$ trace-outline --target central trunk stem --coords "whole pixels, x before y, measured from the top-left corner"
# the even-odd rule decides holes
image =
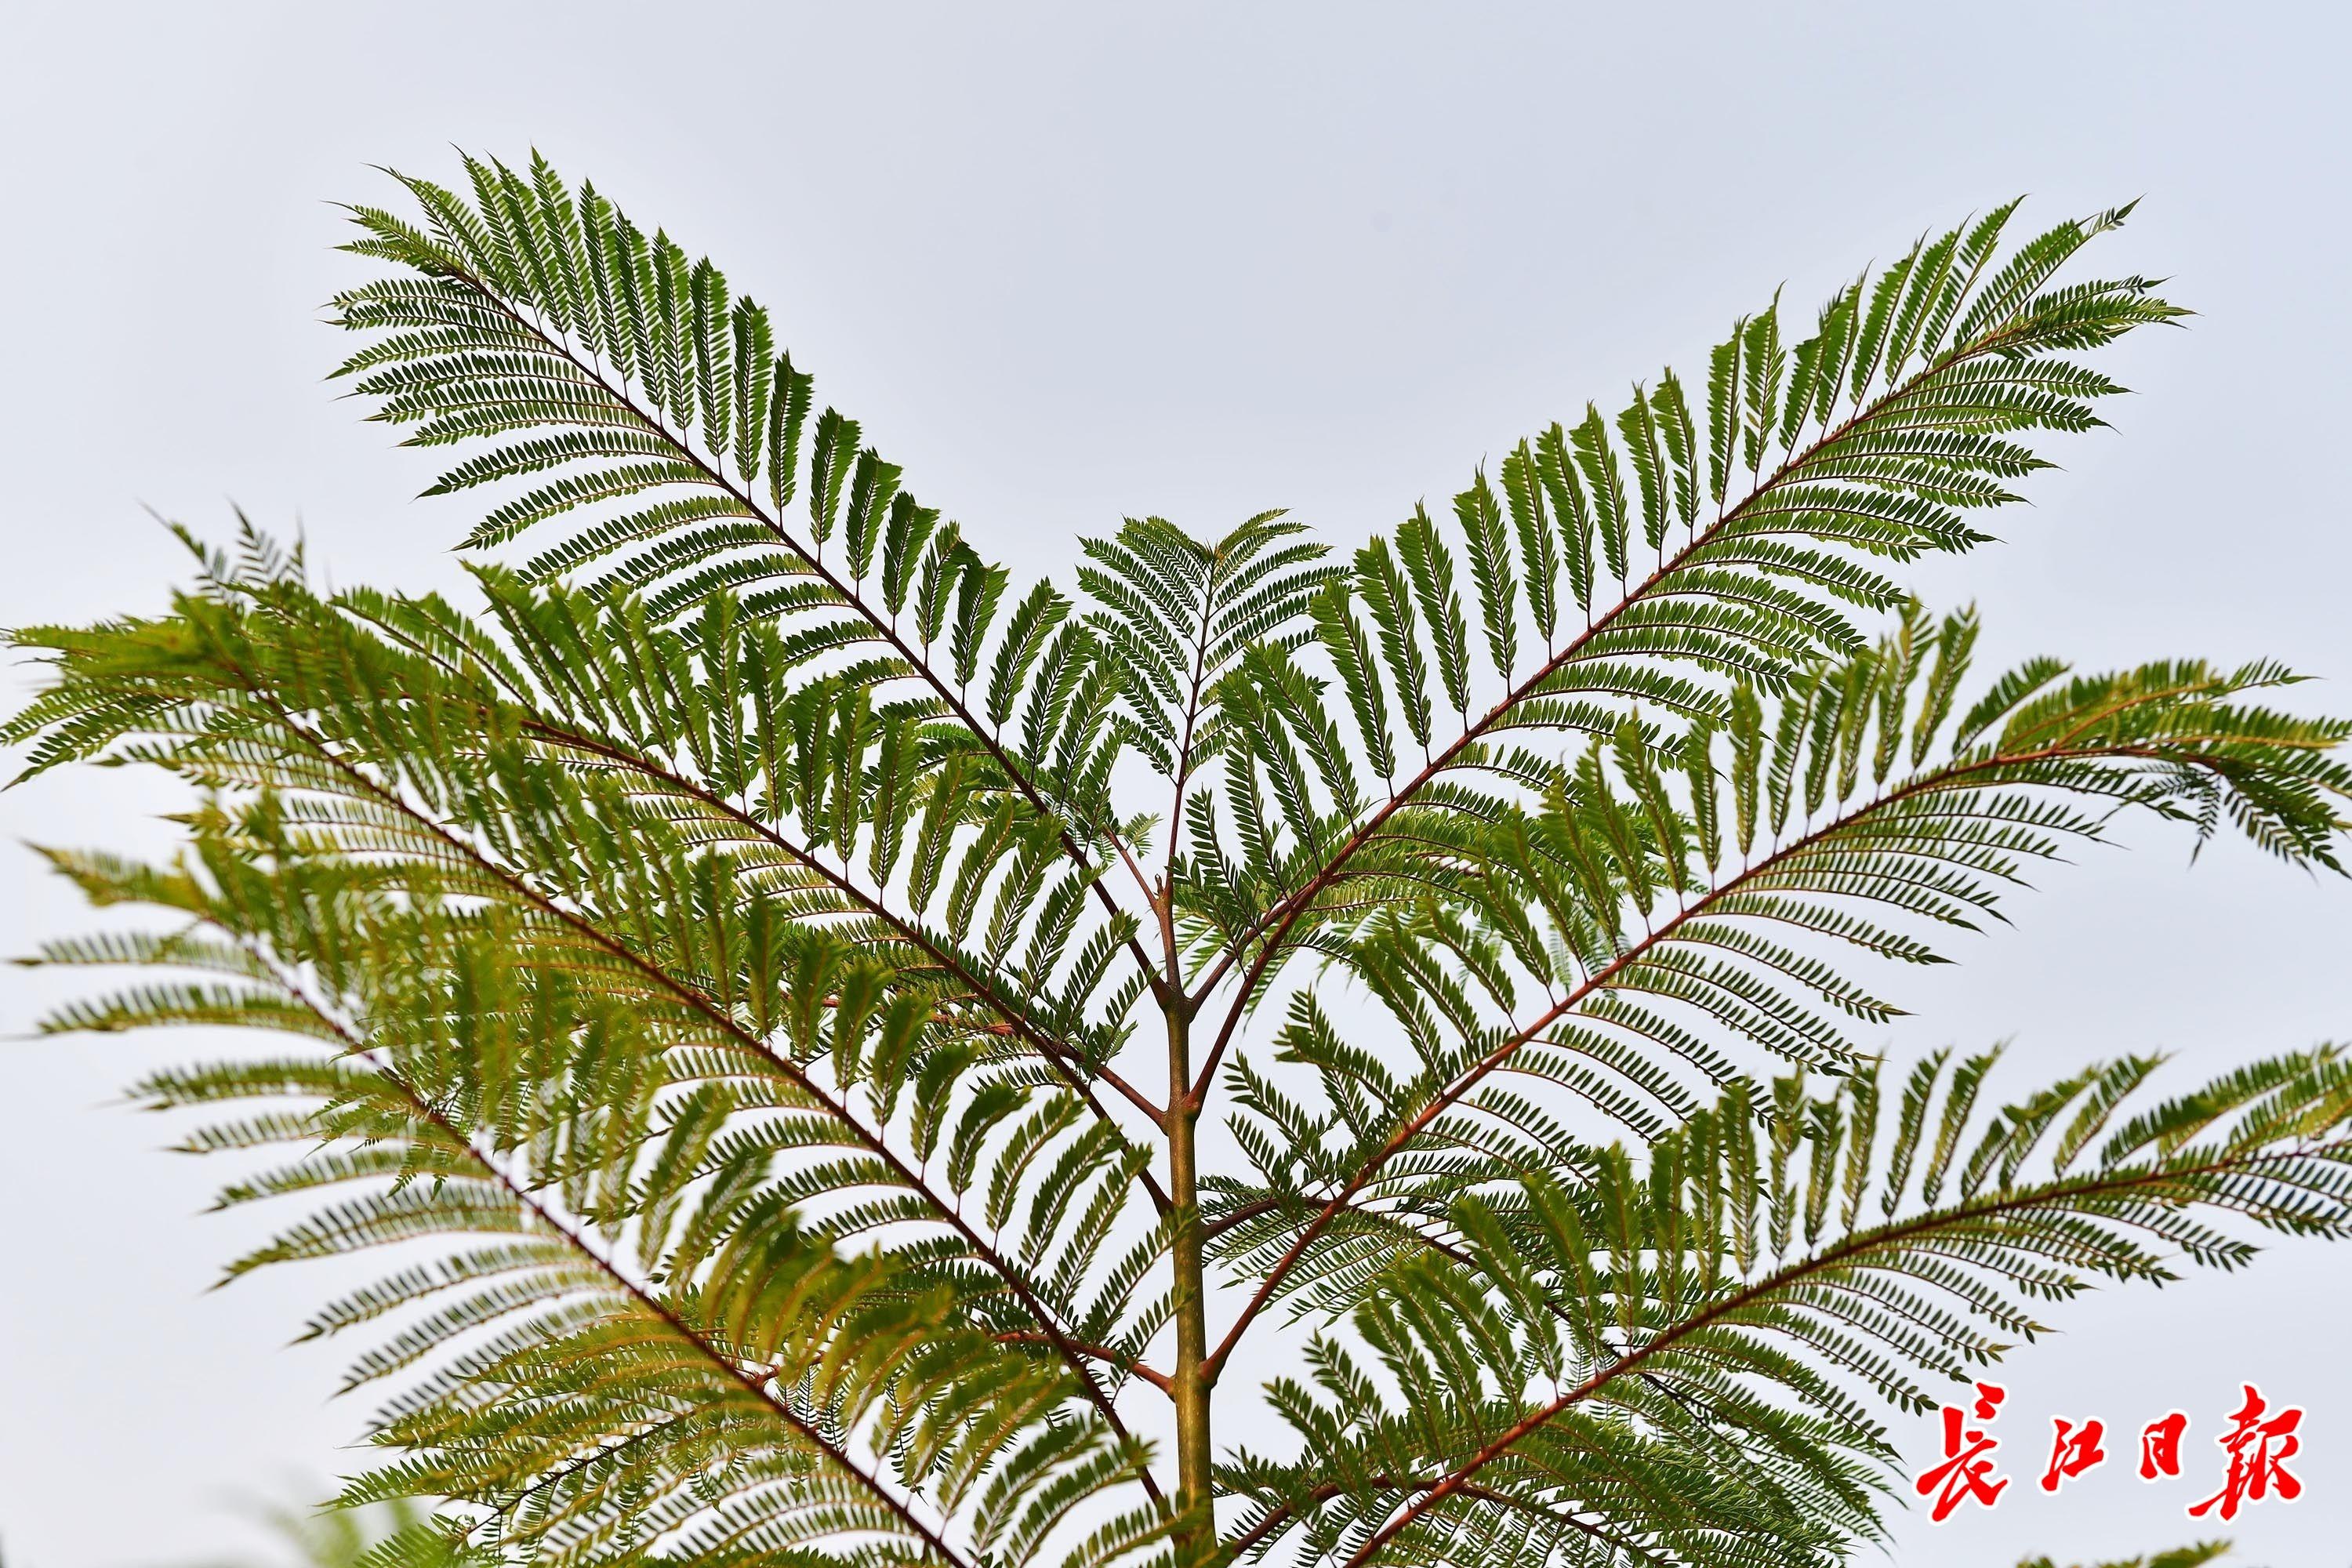
[[[1176,1538],[1178,1562],[1184,1568],[1199,1568],[1213,1558],[1216,1544],[1212,1481],[1211,1395],[1213,1380],[1209,1368],[1202,1234],[1199,1206],[1196,1131],[1199,1110],[1192,1097],[1189,1007],[1180,990],[1167,1004],[1170,1084],[1165,1126],[1170,1159],[1176,1361],[1171,1378],[1177,1427],[1178,1505],[1184,1516]]]

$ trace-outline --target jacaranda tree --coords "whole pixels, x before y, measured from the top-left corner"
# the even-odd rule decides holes
[[[2118,387],[2085,356],[2178,311],[2147,279],[2061,277],[2120,210],[2011,240],[2011,203],[1855,279],[1801,331],[1772,305],[1743,320],[1689,381],[1673,373],[1518,441],[1444,506],[1338,552],[1272,511],[1206,538],[1154,517],[1084,542],[1075,584],[1024,583],[908,486],[717,268],[540,163],[467,162],[468,192],[403,177],[410,210],[352,209],[373,276],[334,304],[362,345],[339,374],[412,444],[454,454],[432,495],[480,495],[469,602],[316,585],[299,556],[249,531],[160,616],[14,633],[54,676],[5,731],[35,773],[88,760],[159,765],[196,786],[171,862],[47,851],[94,902],[163,911],[149,931],[56,942],[40,963],[178,970],[59,1013],[58,1030],[226,1024],[287,1036],[282,1052],[157,1073],[138,1092],[153,1107],[228,1107],[192,1149],[291,1152],[223,1194],[305,1207],[232,1272],[394,1245],[381,1279],[321,1309],[311,1333],[372,1335],[351,1383],[391,1386],[372,1433],[390,1457],[347,1497],[433,1496],[485,1561],[937,1568],[1311,1558],[1333,1564],[1829,1564],[1877,1534],[1894,1472],[1885,1415],[1924,1408],[2085,1285],[2245,1260],[2251,1229],[2336,1236],[2352,1226],[2352,1063],[2332,1047],[2273,1058],[2165,1099],[2144,1056],[2011,1089],[1989,1052],[1887,1065],[1867,1050],[1888,975],[1942,958],[2031,868],[2137,811],[2338,869],[2347,726],[2263,705],[2288,671],[2181,660],[2092,675],[2042,658],[1988,678],[1972,667],[1976,618],[1922,608],[1890,573],[1988,540],[1976,527]],[[1269,1385],[1229,1374],[1252,1336],[1287,1326],[1296,1355]]]

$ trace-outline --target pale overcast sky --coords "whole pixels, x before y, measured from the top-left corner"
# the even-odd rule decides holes
[[[453,143],[520,159],[532,144],[718,259],[929,499],[1024,569],[1061,565],[1075,534],[1152,510],[1208,531],[1277,504],[1347,542],[1454,489],[1522,433],[1704,349],[1784,279],[1801,304],[1920,231],[2024,190],[2042,221],[2146,196],[2095,265],[2163,274],[2200,317],[2116,356],[2137,395],[1998,525],[2010,542],[1914,578],[1934,602],[1979,601],[1996,658],[2047,649],[2094,666],[2178,653],[2282,657],[2319,678],[2301,700],[2352,707],[2341,436],[2352,422],[2346,203],[2352,141],[2346,8],[2322,5],[129,5],[13,3],[0,54],[0,292],[10,316],[0,397],[0,625],[152,605],[184,564],[145,507],[219,533],[237,503],[271,528],[302,527],[337,582],[448,584],[462,509],[411,500],[429,472],[320,381],[342,345],[316,319],[349,267],[331,201],[382,198],[378,163],[448,175]],[[226,1500],[336,1469],[365,1411],[330,1400],[336,1352],[281,1350],[324,1285],[294,1274],[204,1293],[250,1228],[196,1217],[211,1173],[158,1150],[167,1130],[106,1103],[142,1063],[187,1052],[187,1041],[8,1043],[0,1071],[0,1542],[13,1568],[115,1568],[189,1559],[247,1539]],[[2352,894],[2224,846],[2190,868],[2186,839],[2143,826],[2012,906],[2016,923],[1901,993],[1919,1014],[1886,1036],[1897,1050],[2009,1038],[2037,1079],[2092,1056],[2164,1047],[2195,1073],[2352,1031],[2345,973]],[[2064,1333],[2009,1363],[2011,1491],[1995,1512],[1898,1525],[1895,1561],[1922,1568],[2003,1568],[2029,1550],[2113,1556],[2193,1539],[2188,1485],[2147,1489],[2115,1462],[2052,1500],[2033,1489],[2053,1414],[2126,1428],[2178,1405],[2203,1451],[2244,1378],[2306,1409],[2304,1499],[2242,1515],[2238,1563],[2303,1568],[2352,1558],[2352,1248],[2283,1247],[2248,1273],[2061,1309]],[[7,839],[152,846],[168,793],[133,776],[79,773],[0,797]],[[0,865],[0,952],[86,919],[13,848]],[[20,1035],[56,991],[15,971],[0,980],[0,1030]],[[1926,1420],[1898,1427],[1916,1453],[1934,1447]]]

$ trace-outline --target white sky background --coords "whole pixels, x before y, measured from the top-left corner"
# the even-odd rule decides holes
[[[410,500],[432,471],[320,382],[345,344],[315,322],[320,300],[354,275],[328,201],[383,199],[375,163],[450,176],[450,142],[520,159],[532,143],[719,263],[776,315],[781,338],[932,500],[1023,574],[1064,566],[1075,534],[1154,511],[1207,531],[1277,504],[1346,543],[1445,496],[1525,432],[1703,352],[1784,279],[1801,313],[1864,261],[2022,189],[2035,226],[2145,194],[2141,214],[2089,264],[2165,275],[2200,318],[2109,356],[2138,391],[1992,526],[2010,542],[1913,578],[1939,606],[1975,597],[1989,621],[1983,668],[2043,650],[2097,666],[2180,653],[2281,657],[2322,678],[2297,700],[2352,707],[2340,466],[2352,408],[2344,266],[2352,102],[2338,76],[2352,34],[2340,7],[2017,5],[1723,7],[1189,6],[1162,23],[1088,6],[818,8],[658,5],[37,5],[16,0],[0,49],[0,296],[9,302],[0,403],[0,625],[152,606],[184,565],[142,503],[220,535],[234,500],[269,528],[303,526],[333,578],[415,588],[451,582],[465,503]],[[291,1273],[203,1293],[251,1226],[194,1217],[215,1173],[158,1151],[167,1129],[106,1103],[142,1064],[187,1054],[185,1039],[0,1047],[0,1540],[14,1568],[105,1568],[191,1558],[248,1538],[223,1500],[338,1468],[365,1409],[331,1401],[337,1352],[281,1350],[327,1281]],[[2018,1478],[1998,1512],[1897,1526],[1895,1561],[1926,1568],[2137,1552],[2193,1538],[2190,1482],[2145,1489],[2128,1471],[2137,1426],[2174,1405],[2192,1413],[2189,1464],[2219,1475],[2214,1434],[2243,1378],[2306,1408],[2304,1500],[2241,1515],[2238,1562],[2289,1568],[2344,1563],[2352,1529],[2352,1250],[2288,1245],[2244,1274],[2062,1308],[2063,1335],[2010,1362],[2005,1458]],[[2191,1075],[2352,1030],[2342,963],[2352,894],[2222,845],[2190,868],[2186,837],[2144,825],[2011,906],[2016,923],[1930,975],[1899,975],[1898,1050],[2016,1037],[2020,1083],[2105,1053],[2167,1047]],[[0,797],[8,839],[153,846],[167,793],[134,776],[77,773]],[[13,847],[0,853],[0,952],[89,920]],[[2105,1418],[2117,1458],[2052,1500],[2035,1489],[2052,1414]],[[59,990],[14,970],[0,977],[0,1030],[18,1035]],[[1900,1428],[1916,1454],[1935,1446],[1925,1419]]]

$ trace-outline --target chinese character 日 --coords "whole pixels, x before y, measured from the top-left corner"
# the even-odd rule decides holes
[[[2265,1421],[2266,1403],[2253,1384],[2244,1384],[2244,1404],[2231,1415],[2231,1429],[2217,1440],[2229,1453],[2229,1466],[2222,1491],[2187,1510],[2190,1518],[2201,1517],[2218,1503],[2221,1521],[2232,1521],[2242,1501],[2260,1501],[2273,1489],[2282,1501],[2292,1501],[2300,1495],[2303,1484],[2284,1468],[2284,1462],[2299,1449],[2299,1439],[2294,1434],[2304,1413],[2300,1408],[2289,1408]]]
[[[2100,1445],[2104,1433],[2103,1424],[2095,1419],[2086,1421],[2078,1431],[2065,1419],[2053,1418],[2055,1430],[2051,1461],[2039,1484],[2045,1492],[2057,1492],[2063,1479],[2073,1479],[2103,1462],[2108,1457]]]
[[[1992,1478],[1994,1461],[1988,1457],[2000,1442],[1979,1428],[1967,1428],[1966,1419],[1970,1414],[1979,1422],[1990,1423],[2007,1392],[2000,1385],[1979,1382],[1975,1384],[1978,1394],[1971,1410],[1948,1405],[1942,1411],[1944,1463],[1918,1477],[1915,1484],[1919,1496],[1937,1495],[1930,1515],[1932,1522],[1944,1522],[1964,1499],[1972,1499],[1989,1508],[1994,1505],[2009,1481]]]
[[[2143,1480],[2151,1481],[2162,1477],[2176,1477],[2179,1475],[2179,1448],[2189,1420],[2184,1413],[2174,1411],[2143,1429],[2141,1442],[2141,1458],[2138,1474]]]

